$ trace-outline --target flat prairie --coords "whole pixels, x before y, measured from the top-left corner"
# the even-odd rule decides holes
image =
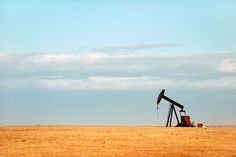
[[[42,157],[91,157],[156,157],[161,156],[166,157],[173,156],[177,157],[184,156],[209,156],[213,157],[232,156],[236,157],[236,127],[219,127],[197,128],[178,128],[174,127],[168,128],[164,127],[144,126],[0,126],[0,157]]]

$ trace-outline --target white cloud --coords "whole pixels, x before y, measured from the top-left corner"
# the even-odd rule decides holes
[[[154,79],[150,77],[144,77],[146,76],[140,77],[109,77],[99,76],[95,76],[93,77],[89,77],[88,79],[68,80],[42,80],[41,82],[43,87],[46,88],[53,89],[74,90],[143,90],[152,89],[158,87],[167,87],[171,85],[172,83],[171,81],[167,80]]]
[[[234,60],[224,60],[220,66],[219,65],[218,70],[221,72],[228,73],[232,73],[236,72],[236,61]]]
[[[9,56],[9,54],[5,53],[0,53],[0,61],[6,60]]]
[[[206,89],[223,88],[227,88],[236,89],[236,78],[227,78],[213,79],[197,81],[185,80],[171,80],[154,78],[145,76],[141,77],[109,77],[99,76],[96,76],[85,79],[71,80],[42,80],[41,83],[44,88],[62,90],[153,90],[161,88],[191,88]]]
[[[76,63],[85,63],[89,64],[91,63],[95,63],[102,60],[106,58],[106,56],[101,54],[94,54],[80,55],[62,54],[44,54],[42,55],[38,55],[34,57],[33,62],[37,63],[38,64],[49,64],[53,63],[60,64]]]
[[[40,88],[40,85],[38,80],[28,79],[10,79],[6,80],[0,80],[0,89],[5,90],[3,91],[12,90],[18,90],[27,89]]]
[[[235,88],[236,69],[235,54],[233,53],[223,54],[179,55],[144,55],[122,55],[100,54],[86,54],[82,55],[70,54],[35,54],[31,53],[13,54],[0,53],[0,59],[5,60],[1,62],[0,71],[0,85],[3,90],[9,88],[23,88],[31,86],[33,88],[43,88],[63,90],[124,90],[154,90],[158,88],[231,88]]]
[[[160,44],[136,44],[120,45],[115,45],[105,46],[98,48],[94,49],[94,51],[106,52],[119,51],[136,50],[148,49],[165,48],[172,48],[182,46],[181,44],[173,44],[167,43],[164,43]]]
[[[13,53],[14,54],[10,53],[0,53],[0,63],[3,62],[8,62],[13,59],[18,57],[20,55]]]
[[[236,78],[234,77],[225,77],[217,79],[213,79],[205,80],[197,81],[190,83],[192,87],[197,88],[209,89],[218,88],[227,88],[236,89]]]
[[[134,72],[146,72],[152,70],[154,70],[154,67],[150,65],[144,64],[128,64],[126,65],[95,65],[87,66],[86,68],[87,70],[96,71],[101,71],[112,72],[110,71],[115,72],[129,72],[127,71]]]
[[[117,77],[94,76],[82,79],[57,79],[53,78],[49,79],[22,79],[0,80],[0,88],[6,90],[11,90],[34,89],[45,89],[49,90],[70,91],[89,91],[112,90],[154,90],[163,88],[182,89],[212,89],[210,90],[219,89],[236,89],[236,77],[225,77],[217,79],[194,80],[182,79],[178,80],[174,79],[164,79],[146,76],[136,77]]]

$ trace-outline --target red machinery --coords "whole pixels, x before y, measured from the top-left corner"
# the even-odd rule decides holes
[[[184,106],[177,102],[171,99],[164,95],[165,91],[165,89],[163,89],[160,93],[157,99],[157,109],[162,98],[169,102],[170,104],[169,113],[168,111],[168,116],[167,120],[166,127],[171,126],[172,120],[172,116],[174,112],[177,122],[176,128],[177,127],[194,127],[194,124],[191,122],[190,117],[191,116],[186,116],[186,113],[184,109],[183,111]],[[180,109],[179,111],[181,120],[180,122],[176,112],[175,106],[179,107]]]

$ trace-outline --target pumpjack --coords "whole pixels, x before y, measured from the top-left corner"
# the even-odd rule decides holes
[[[192,121],[191,123],[190,116],[188,115],[186,115],[186,113],[184,109],[184,106],[181,104],[164,95],[165,91],[165,89],[163,89],[160,93],[158,97],[157,98],[157,110],[158,108],[158,107],[162,99],[164,99],[170,103],[168,115],[166,125],[166,127],[171,127],[172,123],[172,117],[174,112],[175,118],[176,116],[177,123],[176,127],[195,127],[193,123]],[[179,111],[180,115],[180,122],[178,116],[179,115],[177,115],[175,107],[181,108],[180,109]]]

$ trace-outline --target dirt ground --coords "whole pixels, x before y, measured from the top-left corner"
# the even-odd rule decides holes
[[[71,157],[75,156],[82,157],[105,157],[118,156],[127,157],[145,157],[168,156],[220,156],[232,156],[236,157],[236,128],[224,127],[196,128],[176,128],[154,127],[114,126],[20,126],[0,127],[0,128],[0,157],[10,156],[21,157],[35,157],[40,156],[49,157],[62,157],[66,156]]]

